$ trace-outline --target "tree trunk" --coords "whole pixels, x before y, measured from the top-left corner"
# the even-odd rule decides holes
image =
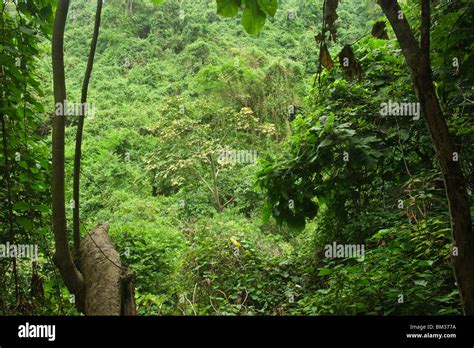
[[[73,260],[69,246],[66,221],[64,179],[64,142],[65,122],[64,107],[63,112],[53,116],[52,153],[52,182],[53,230],[55,238],[55,262],[69,291],[75,295],[75,302],[78,309],[88,315],[135,315],[134,290],[134,280],[133,273],[126,268],[122,267],[119,255],[115,249],[108,235],[108,225],[99,225],[84,237],[80,244],[77,265]],[[63,49],[64,33],[69,4],[69,0],[58,0],[52,38],[53,80],[55,103],[64,105],[67,97],[64,68],[64,56]],[[87,71],[85,81],[88,85]],[[89,75],[92,67],[88,67]],[[100,5],[102,0],[98,0]]]
[[[430,57],[430,7],[429,0],[422,0],[421,37],[421,42],[419,46],[407,21],[396,0],[378,0],[396,35],[401,47],[410,71],[416,94],[426,121],[441,170],[447,196],[454,243],[452,258],[456,280],[459,288],[465,315],[474,315],[474,238],[470,213],[470,207],[464,177],[460,163],[454,159],[455,148],[451,139],[447,125],[436,94],[431,74]]]
[[[84,296],[84,278],[75,266],[69,249],[67,233],[65,204],[64,177],[64,146],[65,118],[64,114],[54,114],[52,122],[52,205],[53,230],[55,238],[55,251],[54,260],[68,289],[76,296],[76,303],[81,306]],[[58,104],[64,105],[66,98],[66,90],[64,66],[63,39],[69,4],[69,0],[58,0],[52,38],[52,55],[53,75],[54,97],[56,107]],[[64,106],[62,110],[64,113]]]
[[[134,279],[132,274],[121,264],[120,257],[113,244],[108,234],[109,225],[99,225],[87,234],[82,240],[80,250],[81,270],[85,279],[86,296],[85,301],[84,311],[86,315],[135,315],[135,306],[133,298],[133,285]]]

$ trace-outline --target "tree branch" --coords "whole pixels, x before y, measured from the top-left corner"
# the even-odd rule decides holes
[[[416,39],[406,18],[397,1],[395,0],[377,0],[387,18],[391,24],[407,62],[409,69],[418,65],[420,54],[420,48]]]
[[[80,171],[81,157],[82,135],[83,135],[85,104],[87,100],[87,95],[89,83],[93,67],[101,19],[101,13],[103,1],[102,0],[98,0],[97,5],[94,30],[91,42],[90,50],[82,87],[81,104],[81,115],[79,115],[76,138],[73,179],[73,198],[74,202],[73,219],[73,229],[74,251],[75,256],[78,257],[80,250],[80,191]]]

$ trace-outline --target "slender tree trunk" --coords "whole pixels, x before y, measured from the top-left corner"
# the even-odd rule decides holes
[[[81,309],[83,303],[85,286],[84,277],[75,266],[69,249],[67,233],[65,204],[64,175],[64,148],[65,114],[58,113],[53,116],[52,125],[52,204],[53,228],[56,249],[55,251],[54,260],[68,288],[76,297],[76,302]],[[56,105],[60,104],[64,106],[66,98],[66,91],[64,67],[64,56],[63,49],[64,33],[69,4],[69,0],[58,0],[52,38],[52,52],[53,74],[54,98]],[[64,108],[55,108],[64,111]]]
[[[64,111],[53,116],[52,178],[53,210],[53,228],[56,250],[54,258],[67,287],[75,296],[77,308],[87,315],[135,315],[134,286],[134,274],[121,265],[119,256],[108,234],[108,226],[104,225],[98,226],[86,235],[79,244],[79,234],[75,233],[74,238],[78,261],[77,265],[73,260],[69,247],[66,222],[64,180],[64,157],[65,107],[55,109]],[[69,0],[58,0],[52,40],[54,96],[56,105],[60,103],[64,106],[66,99],[66,89],[64,68],[63,45],[65,26],[69,4]],[[98,0],[98,11],[88,64],[84,80],[82,100],[86,100],[88,83],[92,69],[92,61],[96,45],[102,0]],[[82,136],[79,136],[79,156]],[[79,166],[75,166],[75,173],[79,174]],[[79,194],[78,185],[75,194]],[[75,183],[79,184],[77,175]],[[75,209],[79,205],[75,201]]]
[[[73,231],[74,251],[75,257],[78,257],[80,253],[80,179],[81,149],[85,114],[86,110],[85,107],[87,99],[88,88],[93,66],[99,31],[101,19],[102,4],[103,4],[102,0],[97,0],[97,6],[96,15],[93,36],[91,42],[90,50],[82,87],[81,100],[81,115],[79,116],[76,135],[74,166],[73,179],[73,198],[74,202],[73,219]]]
[[[210,157],[209,155],[208,159],[210,163],[211,167],[212,187],[212,192],[214,196],[216,210],[220,213],[222,212],[224,208],[221,199],[217,182],[217,169],[214,161],[211,155]]]
[[[430,59],[430,5],[429,0],[422,0],[421,33],[421,41],[419,46],[414,36],[409,24],[396,0],[377,0],[391,24],[399,42],[409,68],[416,93],[429,130],[444,182],[449,208],[454,244],[452,258],[456,280],[459,288],[465,314],[474,316],[474,238],[470,213],[470,207],[463,172],[459,161],[454,160],[455,148],[451,139],[447,125],[436,94],[431,74]]]

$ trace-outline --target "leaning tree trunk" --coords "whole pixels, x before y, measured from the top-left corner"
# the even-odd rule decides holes
[[[88,315],[135,315],[134,288],[134,275],[127,268],[122,266],[119,255],[107,233],[108,225],[99,225],[85,236],[77,248],[79,232],[76,228],[76,250],[79,254],[73,259],[69,246],[66,222],[64,179],[64,146],[66,90],[63,47],[65,27],[69,4],[69,0],[58,0],[52,38],[53,79],[55,103],[64,106],[55,110],[63,110],[53,116],[52,153],[52,188],[53,230],[55,238],[55,262],[69,291],[75,295],[75,302],[78,309]],[[92,42],[90,55],[94,55],[100,19],[96,21],[96,26]],[[87,68],[84,83],[88,84],[92,63]],[[102,0],[98,0],[98,15],[99,19]],[[82,90],[87,92],[87,86]],[[80,216],[76,215],[78,223]],[[83,92],[82,100],[86,97]]]
[[[419,46],[414,36],[409,24],[396,0],[378,0],[386,16],[390,22],[399,42],[409,68],[416,93],[429,130],[445,186],[449,209],[454,242],[452,254],[452,260],[457,284],[459,288],[465,314],[474,316],[474,238],[468,197],[464,177],[443,113],[436,95],[431,74],[430,57],[430,29],[431,24],[429,0],[422,0],[421,29],[421,41]]]

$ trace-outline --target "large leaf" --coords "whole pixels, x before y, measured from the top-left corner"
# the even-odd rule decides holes
[[[332,270],[328,268],[321,268],[318,274],[318,276],[323,276],[328,275],[332,273]]]
[[[262,10],[258,4],[256,0],[246,0],[246,6],[243,12],[242,20],[242,24],[247,33],[254,35],[258,34],[262,29],[265,23],[266,15]]]
[[[13,210],[18,211],[24,211],[28,210],[28,206],[29,207],[27,203],[22,201],[18,201],[20,202],[16,202],[13,206]]]
[[[328,146],[332,144],[333,144],[333,140],[329,138],[324,138],[326,139],[323,139],[320,143],[317,148],[319,149],[320,148]]]
[[[278,0],[258,0],[258,4],[263,11],[264,11],[267,16],[271,16],[273,17],[275,15],[278,8]]]
[[[236,16],[238,12],[241,4],[241,0],[216,0],[217,6],[217,13],[225,17],[231,17]]]

